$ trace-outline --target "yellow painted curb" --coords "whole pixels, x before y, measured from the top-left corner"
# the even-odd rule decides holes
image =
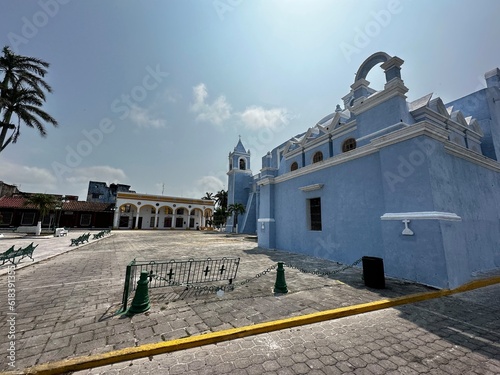
[[[6,372],[0,374],[30,374],[51,375],[103,366],[125,361],[171,352],[177,351],[254,335],[335,319],[387,308],[446,296],[500,283],[500,276],[474,281],[452,290],[447,289],[430,292],[419,293],[391,299],[386,299],[345,307],[294,317],[216,332],[163,342],[132,347],[90,356],[78,357],[71,359],[43,364],[28,368],[21,372]]]

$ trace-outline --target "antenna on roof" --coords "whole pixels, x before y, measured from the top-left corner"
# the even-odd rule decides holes
[[[164,185],[166,184],[162,183],[162,191],[161,195],[164,195]]]

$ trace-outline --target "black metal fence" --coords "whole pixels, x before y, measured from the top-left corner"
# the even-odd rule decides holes
[[[228,280],[230,285],[236,277],[239,264],[241,258],[199,259],[191,259],[185,260],[155,261],[137,261],[134,259],[127,267],[122,302],[124,311],[127,307],[127,302],[131,292],[135,290],[142,271],[147,271],[149,275],[149,288],[155,288],[169,286],[187,286],[200,283],[223,281]]]

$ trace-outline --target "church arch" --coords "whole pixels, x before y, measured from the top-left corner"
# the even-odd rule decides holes
[[[372,68],[378,64],[387,62],[392,57],[384,52],[376,52],[369,57],[362,63],[357,72],[355,78],[355,82],[361,79],[365,79]]]
[[[239,169],[242,170],[246,170],[246,162],[245,158],[240,158],[239,161]]]

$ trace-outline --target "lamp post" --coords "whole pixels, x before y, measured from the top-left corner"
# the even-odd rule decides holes
[[[63,208],[63,206],[66,201],[66,198],[64,194],[61,198],[61,199],[57,204],[55,208],[56,212],[54,223],[54,232],[59,226]]]
[[[117,209],[116,204],[111,208],[112,214],[112,223],[111,228],[113,229],[117,229],[118,225],[115,226],[115,213]]]

